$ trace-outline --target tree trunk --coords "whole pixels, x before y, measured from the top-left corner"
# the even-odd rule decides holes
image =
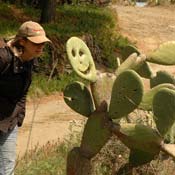
[[[42,3],[41,15],[40,22],[43,23],[50,23],[55,21],[56,13],[56,0],[43,0]]]

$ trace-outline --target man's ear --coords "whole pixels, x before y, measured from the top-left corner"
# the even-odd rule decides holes
[[[26,41],[27,40],[21,39],[20,38],[19,43],[22,47],[23,46],[25,45]]]

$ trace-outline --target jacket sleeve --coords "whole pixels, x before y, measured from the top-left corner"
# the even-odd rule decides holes
[[[27,78],[27,82],[25,86],[27,87],[25,88],[23,96],[19,99],[19,102],[18,100],[16,107],[18,111],[19,109],[17,117],[18,121],[18,125],[19,127],[22,126],[23,121],[25,117],[26,105],[26,99],[29,87],[30,87],[31,83],[31,67],[30,70],[28,73]]]
[[[25,116],[26,106],[26,94],[24,94],[20,100],[18,102],[16,106],[16,110],[18,111],[18,117],[17,115],[18,125],[19,127],[22,126],[23,121]]]
[[[10,59],[6,49],[4,48],[0,48],[0,74],[1,74],[6,70],[4,69],[8,68],[9,63],[9,59]]]

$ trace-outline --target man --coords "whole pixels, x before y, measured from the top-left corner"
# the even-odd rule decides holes
[[[19,29],[14,39],[6,43],[0,40],[0,175],[13,175],[14,171],[16,155],[16,143],[17,137],[18,127],[22,126],[23,121],[25,116],[25,109],[26,97],[29,87],[31,83],[31,76],[33,63],[33,59],[40,56],[42,54],[44,46],[46,42],[51,42],[46,36],[45,32],[42,26],[35,22],[31,21],[27,21],[22,24]]]

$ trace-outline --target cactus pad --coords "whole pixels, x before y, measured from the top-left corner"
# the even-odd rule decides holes
[[[125,116],[137,108],[141,101],[143,93],[143,85],[141,80],[138,74],[132,70],[128,70],[123,72],[116,78],[116,79],[113,86],[110,104],[109,109],[109,116],[113,119],[118,119]]]
[[[149,65],[145,60],[144,63],[139,67],[140,68],[135,71],[141,76],[141,77],[150,79],[153,75],[153,73]]]
[[[109,139],[111,136],[112,135],[110,129],[110,121],[108,117],[107,119],[106,112],[99,112],[95,111],[88,119],[86,124],[85,127],[82,140],[81,147],[80,147],[83,153],[84,156],[85,154],[85,157],[91,158],[96,155]]]
[[[166,143],[175,144],[175,121],[173,125],[171,128],[164,137],[164,142]]]
[[[173,125],[175,121],[175,90],[170,89],[166,88],[163,88],[155,94],[153,101],[153,112],[155,117],[154,118],[157,128],[162,136],[164,136],[166,135],[169,130],[170,132],[170,130]]]
[[[151,88],[157,85],[165,83],[169,83],[175,85],[175,79],[172,75],[165,71],[158,71],[156,75],[156,76],[151,78],[150,83]]]
[[[147,126],[142,125],[138,124],[122,124],[118,134],[119,139],[129,148],[132,150],[139,150],[147,153],[154,154],[158,154],[160,150],[160,145],[162,141],[162,140],[161,136],[157,133],[157,131]]]
[[[167,42],[161,45],[160,46],[159,48],[147,55],[147,61],[158,64],[165,65],[175,65],[175,41],[170,41],[168,42]]]
[[[141,63],[139,67],[138,66],[136,72],[142,77],[146,78],[150,78],[152,75],[153,74],[147,62],[145,60],[142,65]],[[134,46],[130,45],[128,45],[121,50],[122,60],[124,60],[125,61],[131,54],[136,53],[138,55],[140,55],[140,53],[138,49]]]
[[[76,147],[72,149],[69,153],[67,159],[67,171],[66,169],[67,173],[65,174],[70,175],[89,175],[91,173],[91,169],[92,169],[90,160],[85,157],[81,155],[81,151],[79,147]]]
[[[140,53],[136,47],[132,45],[128,45],[126,46],[121,50],[122,60],[126,60],[131,54],[135,53],[139,55]]]
[[[74,83],[67,85],[63,93],[64,93],[64,99],[67,105],[74,110],[82,115],[87,116],[88,116],[92,113],[94,109],[93,108],[93,103],[90,92],[89,91],[86,86],[82,83],[78,82],[74,82]]]
[[[160,89],[165,88],[174,89],[175,91],[175,89],[174,85],[167,83],[163,83],[165,84],[161,84],[154,87],[148,91],[144,93],[142,100],[142,101],[139,106],[139,108],[146,110],[152,110],[152,104],[154,96]]]
[[[144,62],[146,58],[144,55],[137,56],[137,55],[138,54],[134,53],[132,54],[120,65],[116,71],[116,75],[118,75],[122,72],[128,69],[132,69],[135,70],[139,69],[139,68]]]
[[[96,80],[96,71],[94,62],[90,51],[86,44],[80,39],[76,37],[72,37],[67,41],[66,46],[68,57],[69,60],[74,70],[79,76],[92,82],[95,82]]]
[[[135,166],[140,166],[149,162],[154,159],[157,154],[158,153],[153,154],[155,153],[150,153],[143,151],[135,149],[136,150],[131,150],[130,152],[129,159],[129,163],[133,165],[131,166],[137,167]]]

